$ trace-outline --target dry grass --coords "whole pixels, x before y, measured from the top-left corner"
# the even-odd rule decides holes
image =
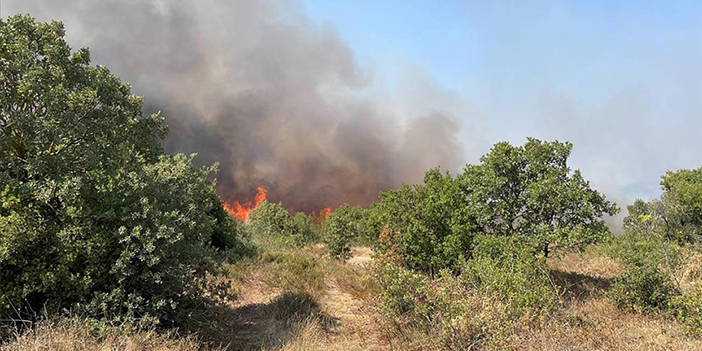
[[[373,254],[372,250],[368,247],[360,247],[356,246],[351,248],[351,254],[352,254],[351,258],[347,260],[347,263],[351,265],[360,266],[366,267],[373,263],[373,259],[372,258]]]
[[[571,310],[554,318],[550,324],[540,329],[525,329],[516,331],[510,338],[510,350],[536,350],[545,351],[576,350],[580,351],[593,350],[674,350],[685,351],[702,350],[702,341],[689,338],[681,334],[680,329],[676,322],[661,318],[654,318],[622,312],[615,307],[612,303],[604,298],[598,298],[571,304]]]
[[[200,349],[200,343],[193,338],[185,337],[177,338],[172,335],[165,335],[152,331],[145,331],[133,334],[109,333],[106,337],[99,338],[86,331],[85,327],[73,321],[69,323],[64,321],[60,323],[43,322],[32,330],[19,336],[11,343],[4,345],[0,345],[0,350],[5,351],[110,351],[114,350],[137,351],[196,351]]]
[[[324,248],[317,245],[309,248],[271,252],[256,260],[241,262],[230,267],[230,274],[239,293],[239,299],[228,308],[218,312],[219,330],[206,338],[210,344],[232,350],[345,350],[349,351],[372,350],[388,350],[379,330],[379,316],[369,302],[377,288],[369,275],[368,265],[344,263],[327,257]],[[354,248],[354,254],[364,262],[370,262],[370,250]]]
[[[509,348],[513,350],[539,350],[544,351],[579,350],[675,350],[683,351],[702,350],[702,340],[690,338],[682,334],[679,324],[672,319],[634,314],[618,310],[615,305],[604,296],[604,292],[608,287],[611,280],[621,272],[621,268],[617,263],[601,254],[594,248],[582,254],[570,254],[551,263],[551,267],[558,283],[563,289],[563,296],[565,303],[564,311],[554,316],[550,322],[538,329],[521,328],[511,335]]]
[[[684,261],[676,275],[679,279],[679,284],[682,291],[685,292],[691,290],[695,283],[702,280],[702,253],[694,251],[689,252],[691,253],[684,255]]]
[[[550,267],[555,270],[575,272],[592,277],[599,277],[609,279],[613,279],[623,271],[622,267],[615,261],[603,253],[604,248],[597,246],[592,246],[582,253],[572,253],[559,257],[555,258],[550,261]]]
[[[160,334],[150,331],[127,335],[116,333],[98,339],[75,323],[44,323],[1,347],[2,351],[29,350],[81,351],[86,350],[160,350],[189,351],[200,350],[293,351],[340,350],[344,351],[443,350],[445,346],[419,343],[413,335],[393,335],[375,309],[375,299],[380,290],[370,277],[371,253],[368,248],[353,248],[354,258],[345,264],[325,257],[323,248],[315,247],[277,252],[257,260],[244,261],[230,267],[230,275],[241,298],[216,312],[216,328],[200,332],[199,339]],[[611,281],[622,270],[616,263],[602,255],[595,248],[582,254],[571,254],[550,263],[555,283],[560,287],[564,308],[539,326],[518,322],[501,343],[484,345],[484,349],[540,350],[702,350],[702,341],[683,336],[676,321],[662,317],[649,317],[620,311],[603,295]],[[699,262],[694,260],[686,276],[690,280],[699,279]],[[480,310],[471,315],[478,319]]]

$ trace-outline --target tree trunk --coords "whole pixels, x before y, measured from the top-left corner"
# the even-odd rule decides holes
[[[549,252],[549,244],[550,244],[547,240],[544,244],[543,249],[544,257],[547,258],[548,258]]]

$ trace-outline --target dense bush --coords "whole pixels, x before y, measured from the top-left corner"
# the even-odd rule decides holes
[[[630,232],[624,235],[614,239],[610,247],[611,254],[621,265],[624,269],[623,273],[615,279],[610,290],[607,294],[620,308],[641,313],[651,314],[667,311],[670,299],[679,292],[677,285],[673,279],[675,273],[682,260],[681,250],[678,246],[659,237]]]
[[[430,287],[430,280],[427,276],[395,265],[389,264],[384,267],[382,272],[379,276],[379,282],[383,290],[381,294],[381,312],[387,317],[391,319],[395,319],[399,317],[405,317],[410,320],[420,323],[430,320],[439,307],[435,301],[436,296],[434,292]]]
[[[499,349],[508,330],[521,321],[544,322],[559,305],[557,293],[551,284],[545,259],[534,256],[533,245],[526,244],[514,238],[480,235],[475,238],[474,258],[465,261],[461,272],[457,275],[452,270],[444,269],[431,277],[393,263],[385,263],[377,268],[376,278],[381,289],[379,310],[398,335],[410,338],[419,349],[465,350],[488,344]]]
[[[466,205],[464,197],[456,183],[448,173],[443,174],[437,169],[428,171],[425,175],[423,184],[414,186],[406,185],[401,188],[381,193],[379,202],[374,203],[370,211],[370,227],[377,237],[382,234],[378,249],[381,255],[391,252],[407,267],[432,274],[446,268],[457,270],[461,262],[470,257],[472,238],[476,230],[470,217],[466,215]],[[385,240],[391,236],[394,240]]]
[[[268,245],[279,246],[300,246],[312,240],[314,235],[304,214],[299,214],[294,217],[279,203],[275,203],[264,201],[256,208],[249,213],[247,225],[249,230],[252,235],[259,238],[259,242],[265,240]]]
[[[436,274],[433,279],[423,274],[390,263],[379,267],[376,278],[382,289],[379,310],[389,325],[390,333],[407,340],[408,344],[417,349],[458,350],[480,349],[487,344],[499,349],[505,338],[506,332],[514,322],[509,312],[509,307],[500,300],[490,296],[478,294],[465,281],[448,270],[444,270]]]
[[[497,298],[507,305],[510,316],[519,317],[528,313],[535,316],[546,315],[556,307],[558,302],[558,297],[550,281],[545,259],[534,257],[533,246],[526,244],[515,238],[488,236],[478,236],[476,240],[476,246],[474,250],[474,258],[466,263],[463,275],[465,282],[483,295]]]
[[[234,263],[245,257],[253,257],[257,252],[257,248],[251,240],[249,232],[243,222],[235,219],[226,211],[221,211],[219,207],[212,209],[209,215],[215,218],[216,224],[212,234],[211,243],[213,247],[217,250],[218,257],[230,263]]]
[[[646,314],[653,314],[667,311],[672,297],[676,296],[679,292],[668,275],[661,271],[658,267],[647,265],[646,266],[632,267],[616,278],[608,295],[620,308]]]
[[[683,326],[685,332],[690,335],[698,337],[702,337],[702,282],[698,282],[693,288],[692,290],[682,295],[674,297],[671,304],[673,312],[677,319]]]
[[[675,281],[679,281],[681,272],[680,269],[685,262],[694,251],[693,249],[683,247],[660,236],[650,235],[643,235],[639,233],[627,233],[613,239],[610,243],[609,248],[611,256],[617,260],[625,270],[640,267],[653,267],[669,276]]]
[[[302,212],[297,212],[293,217],[293,224],[295,227],[298,234],[299,235],[309,241],[318,239],[319,235],[318,230],[314,224],[310,216]]]
[[[160,115],[141,117],[142,101],[104,67],[91,67],[87,49],[71,52],[63,38],[65,32],[61,23],[36,23],[30,17],[16,16],[0,23],[0,257],[0,316],[11,316],[44,309],[50,313],[66,308],[107,319],[133,317],[142,322],[184,325],[207,305],[228,297],[225,287],[206,277],[217,272],[219,253],[242,246],[234,228],[222,209],[209,177],[213,169],[196,168],[189,157],[164,155],[159,143],[166,130]]]
[[[333,257],[345,259],[350,257],[350,246],[352,242],[364,241],[368,240],[369,234],[367,214],[367,210],[359,207],[344,205],[332,212],[324,222],[322,230],[325,244],[328,251]]]
[[[694,325],[695,321],[694,305],[690,304],[688,298],[681,297],[681,282],[685,276],[685,264],[700,251],[697,242],[701,228],[699,195],[702,190],[702,168],[695,170],[682,170],[674,172],[667,172],[662,178],[663,194],[660,199],[655,199],[648,202],[637,200],[628,207],[628,214],[624,221],[625,235],[615,239],[612,246],[612,256],[620,262],[626,271],[615,280],[609,296],[622,308],[644,313],[658,313],[668,311],[675,313],[680,308],[679,318]]]

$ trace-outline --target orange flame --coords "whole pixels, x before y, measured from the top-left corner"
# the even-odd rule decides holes
[[[321,227],[328,218],[333,211],[333,209],[329,207],[327,207],[320,210],[319,211],[314,218],[315,218],[315,222]]]
[[[325,207],[327,208],[322,209],[320,213],[320,214],[323,219],[324,220],[328,219],[329,215],[332,213],[332,209],[329,207]]]
[[[251,201],[247,201],[242,205],[237,199],[231,205],[230,202],[225,202],[222,207],[233,216],[238,219],[245,222],[248,218],[248,214],[254,209],[258,207],[261,203],[267,199],[267,194],[266,189],[262,187],[258,187],[256,195],[253,204]]]

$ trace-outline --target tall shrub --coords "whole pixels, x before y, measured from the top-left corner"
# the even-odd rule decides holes
[[[180,325],[187,324],[207,306],[227,297],[225,288],[207,277],[218,272],[217,246],[222,250],[236,246],[238,239],[221,207],[209,177],[215,168],[195,168],[191,157],[165,155],[159,144],[166,131],[161,115],[141,116],[142,100],[106,68],[90,66],[89,50],[83,49],[72,52],[64,39],[64,28],[60,22],[38,23],[28,16],[14,16],[0,24],[0,316],[25,317],[28,311],[78,309],[98,318],[119,319],[127,317],[134,321]]]

